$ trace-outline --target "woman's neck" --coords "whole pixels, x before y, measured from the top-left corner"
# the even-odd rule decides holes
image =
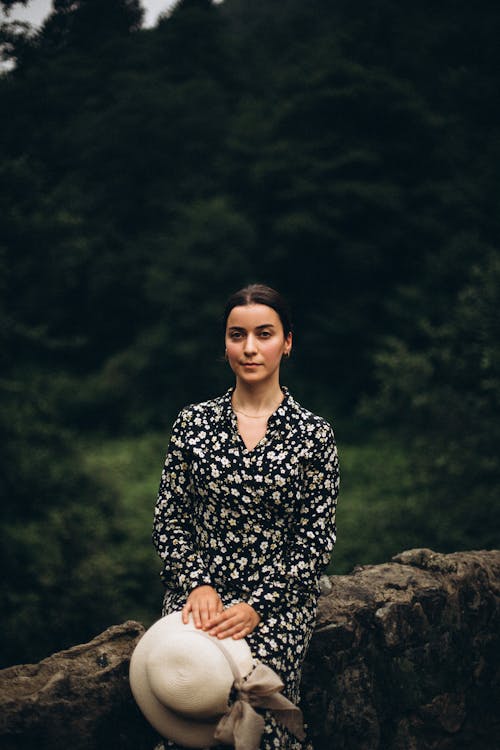
[[[249,385],[241,382],[237,382],[232,398],[233,408],[237,411],[239,410],[248,414],[253,414],[272,413],[279,405],[284,397],[283,393],[278,382],[271,384],[263,384]]]

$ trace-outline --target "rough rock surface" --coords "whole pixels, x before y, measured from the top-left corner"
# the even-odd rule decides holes
[[[124,749],[149,750],[154,747],[156,736],[143,719],[131,696],[128,679],[129,660],[134,647],[145,629],[139,622],[128,621],[123,624],[111,627],[89,642],[52,655],[37,664],[14,666],[0,671],[0,749],[5,750],[118,750]]]
[[[358,567],[351,575],[331,577],[332,591],[320,599],[317,627],[305,666],[302,689],[304,708],[316,750],[499,750],[500,741],[500,551],[463,552],[443,555],[424,548],[399,553],[389,564]]]
[[[387,564],[357,568],[351,575],[330,577],[331,587],[323,586],[316,629],[304,670],[303,707],[316,750],[498,750],[500,733],[500,551],[464,552],[444,555],[421,549],[403,552]],[[138,622],[127,622],[107,630],[90,642],[56,654],[35,665],[20,665],[0,671],[0,747],[4,750],[62,750],[153,750],[156,737],[135,707],[128,685],[128,661],[143,628]]]

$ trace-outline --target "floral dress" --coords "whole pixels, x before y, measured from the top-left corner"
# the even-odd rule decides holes
[[[268,420],[266,434],[252,450],[247,449],[238,431],[237,419],[231,404],[232,387],[224,396],[183,409],[175,422],[162,475],[155,513],[153,541],[164,566],[161,575],[166,589],[162,615],[181,609],[193,587],[208,584],[215,589],[226,607],[241,601],[249,603],[261,616],[261,623],[246,639],[254,656],[276,671],[284,683],[284,695],[297,704],[302,665],[314,628],[320,576],[329,561],[335,540],[335,512],[339,481],[338,460],[333,430],[325,420],[301,407],[283,386],[284,399]],[[260,750],[301,750],[311,745],[294,737],[268,713]],[[165,748],[176,748],[175,743],[165,740]]]

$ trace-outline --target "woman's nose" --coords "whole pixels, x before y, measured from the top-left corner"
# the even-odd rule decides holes
[[[244,350],[247,355],[255,352],[256,350],[256,344],[255,337],[251,334],[246,337]]]

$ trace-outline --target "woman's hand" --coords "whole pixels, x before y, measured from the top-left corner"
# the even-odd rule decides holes
[[[189,618],[189,613],[192,613],[194,623],[197,628],[207,629],[207,625],[218,615],[223,612],[223,604],[218,594],[214,588],[208,585],[202,585],[192,590],[182,610],[182,621],[187,625]]]
[[[244,602],[240,602],[226,609],[209,620],[204,629],[208,631],[210,635],[214,635],[221,639],[231,637],[234,639],[241,639],[253,632],[259,623],[261,618],[259,614],[248,604]]]

